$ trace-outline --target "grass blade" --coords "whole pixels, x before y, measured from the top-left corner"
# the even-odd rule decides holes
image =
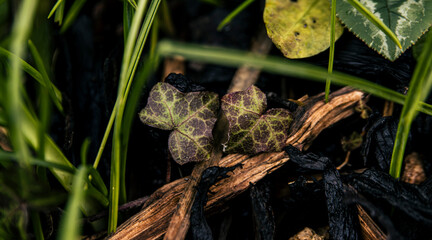
[[[23,83],[23,75],[20,66],[19,59],[15,58],[10,58],[11,65],[11,69],[6,86],[7,87],[6,96],[7,105],[4,107],[6,108],[12,145],[14,149],[17,153],[23,165],[28,165],[28,160],[30,155],[29,150],[25,141],[24,134],[21,130],[20,127],[23,121],[22,104],[23,100],[20,90]],[[37,0],[23,0],[16,15],[12,32],[11,45],[11,49],[18,58],[24,55],[25,51],[24,50],[25,42],[29,36],[38,2]]]
[[[117,225],[117,213],[121,188],[120,183],[121,183],[120,179],[125,177],[121,166],[125,166],[123,162],[126,155],[123,153],[128,148],[124,144],[124,139],[122,131],[124,114],[129,92],[143,48],[161,0],[152,0],[146,15],[140,31],[138,35],[138,30],[142,17],[141,9],[144,9],[145,1],[139,2],[136,13],[132,22],[131,28],[125,48],[119,87],[118,97],[117,100],[118,106],[115,119],[113,134],[113,142],[111,166],[110,197],[109,219],[108,232],[114,232]],[[135,41],[137,34],[139,39]],[[126,191],[122,191],[124,195]],[[125,196],[121,197],[125,199]]]
[[[332,0],[331,3],[331,13],[330,28],[331,26],[330,35],[330,46],[329,53],[328,74],[332,75],[333,70],[334,57],[335,47],[335,40],[336,42],[335,35],[336,15],[336,0]],[[328,102],[328,98],[330,91],[331,82],[331,78],[329,76],[326,80],[325,93],[325,102]]]
[[[58,8],[63,2],[63,0],[58,0],[51,10],[47,18],[49,18],[47,19],[51,18],[54,13],[55,13]]]
[[[88,170],[86,166],[80,166],[76,174],[73,179],[72,189],[66,208],[65,213],[62,218],[60,223],[58,239],[65,240],[74,240],[79,239],[81,225],[80,227],[80,221],[79,221],[81,213],[80,212],[80,206],[81,206],[85,196],[85,186]]]
[[[331,77],[334,84],[345,86],[349,86],[364,91],[381,98],[403,105],[405,100],[406,96],[402,94],[379,85],[363,79],[339,72],[335,72],[330,76],[325,69],[309,64],[292,61],[281,57],[271,56],[262,56],[239,50],[216,47],[211,47],[194,44],[183,43],[167,40],[159,41],[158,54],[162,57],[179,55],[184,57],[189,60],[199,61],[233,67],[238,67],[245,64],[268,72],[322,82],[325,82],[327,77]],[[432,115],[432,106],[421,102],[417,109],[427,114]]]
[[[372,23],[376,26],[388,36],[401,50],[402,48],[401,44],[400,42],[395,34],[378,18],[363,5],[357,0],[348,0],[349,3],[355,8],[363,15]]]
[[[37,151],[40,147],[39,143],[38,130],[40,128],[40,124],[36,117],[31,114],[28,110],[23,107],[24,114],[24,118],[20,127],[21,130],[25,135],[26,142],[34,149]],[[75,170],[75,168],[68,160],[63,153],[49,136],[45,134],[44,143],[45,146],[44,151],[45,161],[56,165],[62,165],[67,168],[71,168]],[[55,168],[50,168],[50,170],[60,183],[67,191],[71,191],[71,188],[73,175],[69,172]],[[82,210],[85,215],[88,216],[95,214],[102,209],[102,205],[99,205],[90,199],[86,199],[83,203],[81,207]],[[2,115],[0,109],[0,116]]]
[[[392,158],[390,166],[390,173],[394,178],[399,179],[401,171],[404,153],[412,122],[418,113],[417,110],[418,103],[426,98],[432,86],[432,58],[430,57],[432,53],[432,38],[429,36],[422,52],[410,83],[409,89],[400,118],[393,150]]]
[[[50,79],[38,50],[31,40],[28,40],[28,44],[36,65],[41,75],[44,82],[44,87],[47,89],[48,93],[59,111],[63,113],[63,108],[61,103],[62,101],[62,97],[60,92],[58,91],[57,93],[55,92],[53,87],[54,85]]]
[[[129,0],[126,2],[128,2],[130,6],[132,6],[135,10],[137,8],[137,4],[136,4],[135,0]]]
[[[121,163],[121,145],[120,130],[122,118],[120,106],[125,104],[124,93],[127,85],[128,77],[127,75],[136,42],[140,27],[146,8],[147,0],[141,0],[138,4],[128,35],[123,57],[118,94],[114,109],[111,116],[109,123],[114,123],[114,119],[116,120],[114,128],[111,165],[110,184],[110,192],[109,196],[110,202],[109,208],[108,231],[109,233],[114,232],[117,226],[117,220],[118,216],[117,214],[119,202]],[[106,133],[109,134],[110,130],[107,126]]]
[[[123,28],[124,40],[125,44],[127,41],[127,37],[129,33],[131,25],[132,19],[134,15],[136,7],[132,7],[128,2],[124,1],[123,12]]]
[[[25,61],[14,54],[5,49],[1,47],[0,48],[0,55],[6,57],[10,59],[16,59],[19,63],[22,69],[40,84],[45,87],[46,87],[46,83],[43,78],[41,73]],[[62,95],[55,85],[52,85],[51,87],[57,97],[61,102],[62,96]]]
[[[54,22],[57,22],[59,25],[60,27],[63,23],[64,15],[64,11],[66,3],[66,0],[64,0],[58,9],[55,13]]]
[[[39,213],[36,211],[31,211],[30,215],[33,227],[35,238],[37,240],[43,240],[44,238],[43,229],[41,224],[40,217]]]
[[[246,0],[235,9],[226,17],[221,21],[217,28],[218,31],[221,31],[223,28],[225,26],[231,22],[236,16],[253,2],[255,1],[253,0]]]
[[[54,169],[68,173],[74,174],[76,170],[75,168],[61,164],[56,163],[38,159],[34,158],[30,158],[29,160],[29,164],[31,165],[43,167],[45,168]],[[17,162],[17,156],[16,154],[11,152],[7,152],[0,150],[0,162],[5,162],[3,163],[12,162]]]
[[[86,0],[75,0],[71,7],[70,8],[65,18],[64,23],[61,28],[60,31],[60,33],[64,33],[72,24],[78,15],[81,9],[84,5],[86,2]]]

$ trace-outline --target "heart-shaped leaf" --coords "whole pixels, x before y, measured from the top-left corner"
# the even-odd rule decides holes
[[[169,137],[168,144],[170,152],[173,158],[177,163],[182,164],[201,161],[209,159],[212,148],[212,129],[217,119],[216,114],[219,107],[219,100],[217,94],[209,92],[198,92],[182,93],[170,84],[164,83],[158,83],[153,88],[150,93],[146,107],[140,113],[140,118],[143,123],[150,126],[165,130],[174,130]]]
[[[222,109],[229,123],[229,139],[225,146],[224,151],[230,153],[236,153],[255,154],[261,152],[265,152],[280,151],[285,146],[285,142],[288,136],[288,129],[292,120],[291,114],[288,110],[280,108],[270,109],[264,114],[267,104],[267,100],[265,95],[258,87],[252,86],[244,91],[231,93],[226,95],[222,98]]]
[[[398,58],[401,54],[418,40],[422,35],[432,24],[432,1],[428,0],[358,0],[362,4],[395,33],[401,44],[402,50],[382,31],[365,17],[346,0],[337,0],[337,15],[346,26],[351,31],[358,37],[364,41],[368,46],[375,50],[386,58],[393,61]]]
[[[330,44],[330,4],[329,0],[266,0],[264,12],[264,21],[266,25],[268,35],[276,46],[281,50],[285,57],[290,58],[303,58],[315,55],[329,48]],[[336,21],[335,35],[337,40],[342,35],[343,29],[342,25]]]

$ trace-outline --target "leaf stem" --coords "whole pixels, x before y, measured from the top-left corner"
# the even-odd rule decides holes
[[[335,46],[335,35],[336,15],[336,0],[332,0],[331,3],[331,13],[330,28],[331,26],[330,35],[330,44],[329,57],[328,70],[328,74],[331,75],[333,71],[334,58]],[[327,104],[330,90],[331,81],[331,77],[327,77],[326,79],[325,96],[325,101]]]

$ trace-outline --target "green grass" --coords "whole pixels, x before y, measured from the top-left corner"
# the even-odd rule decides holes
[[[111,163],[110,198],[108,229],[109,233],[116,231],[118,217],[118,208],[119,202],[126,202],[125,179],[125,170],[127,154],[127,148],[130,129],[126,135],[123,132],[125,121],[124,123],[126,105],[129,94],[141,55],[152,24],[161,0],[153,0],[150,5],[148,10],[144,17],[147,1],[140,1],[138,4],[135,15],[134,15],[125,47],[120,78],[119,89],[115,106],[111,118],[115,117],[113,129],[113,143]],[[131,123],[125,122],[130,126],[125,126],[130,128]],[[141,24],[143,17],[145,21]]]
[[[336,39],[335,35],[336,15],[336,0],[332,0],[331,3],[331,10],[330,29],[331,27],[330,34],[330,40],[329,57],[328,70],[328,74],[331,75],[333,71],[334,58],[335,48],[335,43]],[[328,98],[330,91],[331,82],[331,78],[329,76],[326,80],[325,91],[325,102],[328,102]]]
[[[80,232],[81,228],[80,219],[81,214],[80,207],[84,201],[85,191],[85,186],[86,180],[88,173],[88,169],[84,166],[80,166],[73,180],[72,189],[68,202],[66,206],[65,213],[61,220],[59,230],[60,228],[58,239],[63,240],[74,240],[79,239]]]
[[[252,3],[255,1],[253,0],[246,0],[235,9],[226,17],[221,21],[217,28],[218,31],[220,31],[228,24],[240,13]]]
[[[198,61],[232,67],[238,67],[244,64],[272,73],[301,78],[314,81],[325,82],[328,77],[332,77],[332,82],[341,86],[350,86],[384,99],[398,103],[403,105],[407,96],[361,78],[338,72],[334,72],[330,76],[325,69],[309,64],[288,60],[285,58],[273,56],[265,56],[265,57],[241,50],[216,47],[212,47],[167,40],[159,41],[159,47],[158,52],[161,57],[180,55],[189,60]],[[415,108],[422,112],[432,115],[432,106],[422,102]]]
[[[429,32],[427,41],[424,46],[410,83],[409,89],[407,94],[399,121],[398,128],[395,140],[392,157],[390,168],[390,173],[394,178],[399,179],[400,177],[402,166],[405,149],[411,126],[412,122],[418,114],[417,110],[420,102],[424,100],[430,92],[432,85],[432,38]]]

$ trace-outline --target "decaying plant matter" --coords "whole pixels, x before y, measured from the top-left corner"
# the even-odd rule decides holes
[[[301,150],[307,149],[320,132],[335,123],[355,113],[355,108],[360,101],[365,101],[366,95],[362,92],[348,88],[344,88],[331,94],[329,103],[324,103],[322,94],[310,98],[302,99],[304,105],[299,107],[293,115],[293,122],[290,128],[290,134],[286,143],[294,146]],[[224,157],[217,163],[221,167],[230,167],[241,163],[242,167],[235,169],[227,178],[223,179],[209,189],[212,193],[209,197],[205,210],[209,214],[223,210],[226,202],[232,199],[249,188],[251,183],[253,184],[282,166],[290,158],[283,152],[275,152],[273,153],[262,153],[257,155],[251,156],[236,154],[231,154]],[[111,235],[108,239],[156,239],[161,237],[166,231],[172,216],[177,207],[177,203],[182,196],[189,181],[195,181],[189,176],[165,185],[153,193],[141,211],[121,225],[115,234]],[[188,219],[183,219],[182,225],[188,225]]]

